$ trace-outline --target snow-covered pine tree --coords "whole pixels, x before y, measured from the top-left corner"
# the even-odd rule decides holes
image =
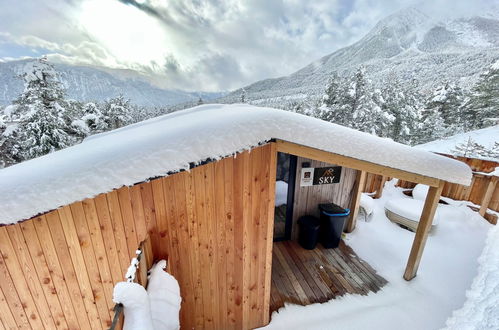
[[[21,76],[24,81],[25,87],[23,93],[14,101],[16,112],[20,116],[18,128],[8,138],[12,139],[9,152],[10,156],[17,161],[20,161],[40,156],[71,145],[74,141],[69,132],[71,131],[65,120],[67,108],[64,89],[58,80],[55,68],[44,58],[27,63]]]
[[[382,99],[379,91],[374,90],[371,82],[366,76],[364,67],[359,67],[352,79],[349,85],[349,89],[347,95],[347,105],[346,109],[350,110],[351,115],[349,117],[350,122],[348,126],[364,132],[382,136],[390,125],[394,118],[390,114],[384,113],[380,106],[376,103]]]
[[[417,92],[416,81],[405,88],[401,82],[395,74],[391,74],[388,80],[384,83],[384,87],[381,91],[381,97],[378,103],[383,111],[393,116],[393,121],[388,129],[387,136],[398,142],[411,145],[416,143],[418,139],[419,119],[419,110],[422,106],[420,96]]]
[[[104,120],[108,129],[112,130],[120,127],[125,126],[133,122],[132,114],[132,105],[130,104],[130,100],[125,98],[121,93],[120,95],[105,102],[102,113],[104,116]]]
[[[482,145],[473,140],[470,136],[466,142],[458,143],[451,152],[453,154],[458,156],[467,157],[474,157],[478,158],[483,157],[488,157],[488,153],[486,148]]]
[[[351,114],[345,112],[346,95],[348,88],[347,81],[343,78],[339,77],[336,72],[333,72],[329,80],[320,104],[314,112],[313,110],[312,116],[331,122],[342,125],[348,125],[348,121],[347,117],[351,116]]]
[[[479,80],[470,93],[469,99],[463,107],[463,111],[464,125],[466,130],[472,130],[485,127],[499,123],[499,59],[490,67],[491,68],[480,76]]]
[[[242,88],[240,100],[241,103],[246,103],[246,90],[243,88]]]
[[[494,142],[494,145],[488,151],[487,157],[490,158],[499,160],[499,142]]]
[[[447,82],[436,88],[433,94],[427,102],[425,109],[430,110],[436,110],[440,115],[443,120],[445,125],[448,130],[457,133],[463,130],[463,125],[461,113],[464,96],[462,89],[454,83]],[[424,112],[423,114],[423,119],[426,119]]]
[[[438,139],[440,139],[448,135],[448,132],[445,125],[444,121],[439,112],[435,107],[431,109],[425,109],[424,114],[423,121],[420,123],[418,133],[418,143],[424,143]]]
[[[82,120],[88,128],[91,134],[98,133],[105,131],[107,127],[104,116],[99,108],[99,104],[92,102],[88,102],[83,105],[82,114],[80,120]]]

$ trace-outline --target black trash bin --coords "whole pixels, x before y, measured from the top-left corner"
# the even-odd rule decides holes
[[[320,241],[322,245],[326,248],[334,248],[338,247],[341,237],[346,219],[350,213],[350,209],[345,209],[333,203],[329,203],[325,204],[319,204],[320,216]]]
[[[298,222],[299,228],[299,244],[304,248],[310,250],[314,249],[316,247],[319,237],[320,220],[313,216],[304,216],[299,218]]]

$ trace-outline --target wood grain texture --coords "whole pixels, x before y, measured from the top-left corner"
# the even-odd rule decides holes
[[[8,307],[0,316],[0,324],[6,328],[16,327],[38,329],[108,329],[113,315],[112,289],[115,283],[124,280],[124,274],[141,241],[148,237],[155,260],[168,258],[168,269],[179,281],[182,296],[181,323],[183,328],[210,329],[242,329],[259,327],[268,323],[268,313],[270,305],[274,192],[276,164],[276,149],[274,144],[267,144],[236,156],[199,166],[189,171],[122,188],[71,204],[19,224],[0,227],[0,307]],[[146,282],[145,269],[142,265],[138,278],[142,283]],[[151,256],[148,265],[153,261]]]
[[[297,221],[301,216],[310,215],[319,216],[318,204],[331,202],[339,205],[344,208],[349,208],[351,203],[356,177],[358,171],[347,167],[342,167],[341,175],[339,183],[322,185],[300,187],[300,175],[303,162],[311,163],[311,167],[320,167],[335,166],[335,165],[301,157],[297,158],[297,171],[295,187],[294,205],[293,212],[292,239],[295,240],[298,238],[298,233],[299,229],[297,225]]]
[[[404,274],[404,279],[408,281],[412,279],[416,276],[419,265],[425,245],[428,236],[429,230],[432,224],[435,212],[444,186],[444,182],[443,182],[437,187],[430,187],[425,202],[418,226]]]
[[[302,305],[306,305],[314,303],[322,303],[348,293],[365,295],[371,292],[378,292],[387,282],[384,278],[377,274],[375,270],[357,256],[352,249],[341,241],[338,249],[324,249],[321,245],[313,250],[304,250],[296,241],[286,241],[284,242],[275,242],[273,250],[274,258],[272,271],[271,304],[270,311],[272,312],[284,306],[284,303],[292,303]]]

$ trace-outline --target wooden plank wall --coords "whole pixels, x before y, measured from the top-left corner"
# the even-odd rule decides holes
[[[115,283],[124,280],[124,274],[140,242],[149,234],[156,259],[168,259],[170,272],[178,279],[183,297],[181,312],[181,324],[183,328],[212,329],[230,328],[243,329],[258,327],[268,323],[269,311],[276,153],[274,144],[268,144],[223,160],[197,167],[190,171],[123,188],[69,205],[19,224],[0,227],[0,328],[51,329],[108,329],[113,313],[112,291]]]
[[[320,185],[304,187],[300,187],[300,177],[303,162],[309,162],[312,167],[325,167],[334,165],[301,157],[297,158],[297,170],[295,190],[293,216],[292,239],[297,239],[298,234],[297,221],[302,215],[312,215],[319,216],[318,204],[322,203],[331,202],[335,203],[345,208],[349,208],[350,206],[354,187],[357,171],[353,169],[342,167],[340,182],[336,184]]]

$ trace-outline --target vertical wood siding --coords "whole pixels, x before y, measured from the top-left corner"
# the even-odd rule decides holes
[[[18,224],[0,227],[0,324],[3,328],[62,329],[108,329],[113,313],[112,291],[115,283],[123,280],[124,274],[140,242],[149,234],[156,259],[168,258],[169,271],[179,280],[182,295],[181,322],[182,328],[213,329],[249,329],[267,324],[270,299],[270,285],[276,151],[274,143],[184,172],[117,190],[78,202]]]
[[[296,239],[298,235],[297,221],[301,216],[310,215],[319,216],[318,204],[323,203],[332,202],[344,208],[349,208],[350,206],[354,187],[357,171],[346,167],[342,167],[340,182],[335,184],[320,185],[312,186],[300,187],[301,170],[303,162],[309,162],[312,167],[325,167],[334,165],[301,157],[297,158],[297,171],[295,189],[293,217],[292,235],[292,239]]]

